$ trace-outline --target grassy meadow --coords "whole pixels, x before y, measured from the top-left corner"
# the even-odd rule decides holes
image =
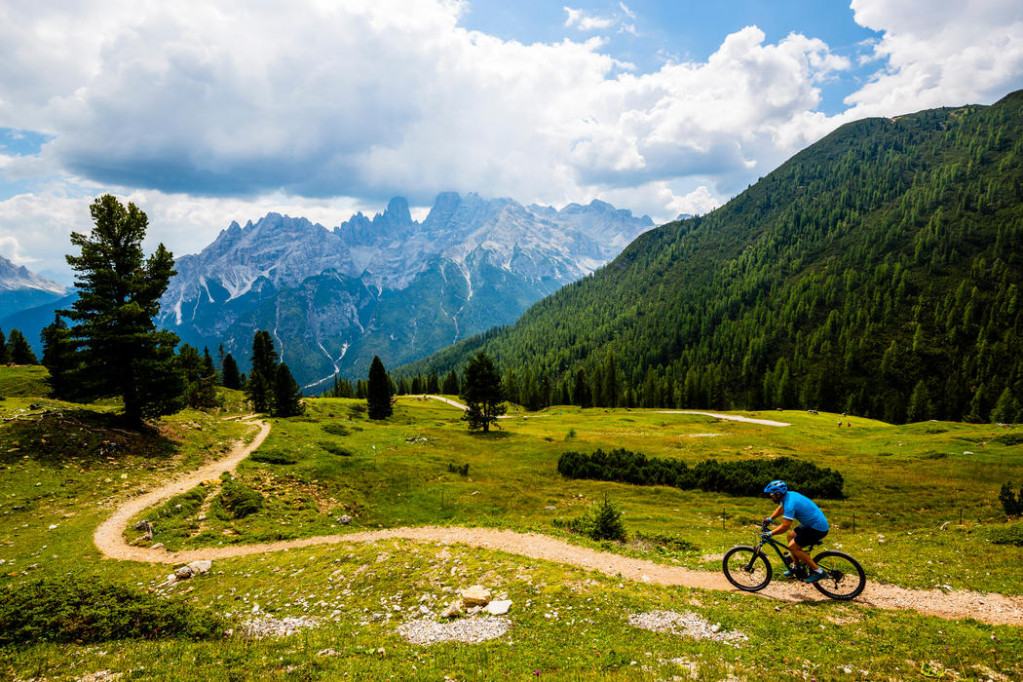
[[[935,422],[897,426],[838,415],[786,411],[745,415],[792,423],[774,427],[653,411],[556,408],[512,415],[490,434],[469,434],[457,409],[435,401],[400,398],[392,419],[372,423],[359,400],[308,399],[306,416],[273,422],[273,432],[230,481],[211,481],[143,515],[154,523],[154,538],[172,549],[259,542],[409,525],[485,526],[546,533],[577,543],[676,565],[719,572],[719,555],[730,546],[751,541],[755,523],[771,510],[766,499],[563,479],[555,468],[561,453],[620,447],[688,462],[791,456],[836,469],[846,478],[846,500],[821,502],[834,527],[825,545],[859,557],[871,580],[900,586],[1023,593],[1020,547],[992,542],[1012,530],[996,497],[1003,482],[1023,483],[1023,428]],[[220,623],[235,636],[198,639],[169,635],[66,642],[46,630],[29,640],[0,639],[0,679],[77,680],[104,670],[127,679],[182,680],[215,679],[680,679],[1019,679],[1023,674],[1021,629],[836,603],[782,603],[746,595],[635,583],[500,552],[397,540],[370,544],[335,545],[216,561],[211,573],[159,592],[198,622]],[[73,579],[123,586],[145,595],[165,579],[170,567],[101,559],[91,535],[119,502],[225,454],[234,440],[252,436],[251,428],[223,418],[244,409],[236,393],[219,413],[183,411],[144,435],[119,430],[110,406],[66,404],[44,398],[43,369],[0,367],[0,542],[0,600],[9,603],[27,586],[43,579],[59,586]],[[461,590],[477,583],[513,601],[508,634],[482,643],[411,644],[398,631],[399,625],[438,614]],[[606,495],[623,510],[628,543],[595,543],[562,528]],[[660,611],[688,612],[746,639],[723,641],[651,631],[630,624],[630,617]],[[264,639],[242,636],[245,622],[260,617],[306,619],[296,635]]]

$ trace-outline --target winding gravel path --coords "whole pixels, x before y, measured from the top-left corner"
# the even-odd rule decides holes
[[[226,457],[156,489],[128,499],[95,531],[94,542],[103,555],[112,559],[167,564],[181,564],[201,559],[214,560],[335,543],[366,543],[399,538],[445,544],[457,544],[494,550],[570,565],[633,581],[713,590],[736,591],[720,573],[674,567],[577,546],[543,535],[485,528],[445,527],[423,527],[376,530],[261,544],[214,547],[176,552],[129,546],[122,535],[128,522],[136,514],[235,468],[239,462],[260,446],[270,431],[270,424],[254,419],[246,419],[260,431],[248,445],[239,442]],[[928,615],[951,619],[971,618],[991,624],[1023,626],[1023,597],[967,591],[916,590],[870,582],[855,603],[885,609],[909,609]],[[826,600],[810,586],[778,580],[756,595],[788,602],[810,602]]]

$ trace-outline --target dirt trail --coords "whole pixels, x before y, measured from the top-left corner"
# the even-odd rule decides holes
[[[254,419],[246,422],[259,427],[259,433],[250,444],[239,443],[228,456],[157,489],[129,499],[95,531],[94,542],[105,556],[113,559],[178,565],[200,559],[213,560],[328,544],[347,543],[365,543],[394,539],[401,539],[484,548],[570,565],[633,581],[713,590],[736,591],[720,573],[674,567],[577,546],[543,535],[485,528],[443,527],[399,528],[351,533],[261,544],[207,548],[176,552],[129,546],[123,539],[123,530],[132,516],[173,496],[187,491],[204,481],[218,478],[222,472],[231,471],[264,441],[270,430],[269,424]],[[1023,597],[967,591],[915,590],[870,582],[855,603],[885,609],[909,609],[928,615],[951,619],[972,618],[986,623],[1023,626]],[[807,585],[778,580],[756,595],[788,602],[824,601],[824,597]]]

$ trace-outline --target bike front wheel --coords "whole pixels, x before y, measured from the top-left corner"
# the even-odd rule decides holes
[[[729,550],[724,556],[722,564],[724,573],[729,582],[740,590],[751,592],[759,591],[768,585],[772,578],[772,568],[765,555],[748,546],[736,546]]]
[[[862,592],[866,584],[865,572],[858,562],[850,556],[844,553],[836,551],[824,551],[814,557],[814,560],[827,576],[814,582],[813,586],[824,595],[835,600],[851,600]]]

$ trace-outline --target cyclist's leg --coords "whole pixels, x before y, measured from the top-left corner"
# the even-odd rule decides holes
[[[802,525],[788,533],[788,544],[791,554],[796,560],[800,561],[809,566],[811,570],[815,571],[819,570],[819,567],[809,554],[801,548],[813,544],[817,544],[827,535],[827,531],[822,532]]]

